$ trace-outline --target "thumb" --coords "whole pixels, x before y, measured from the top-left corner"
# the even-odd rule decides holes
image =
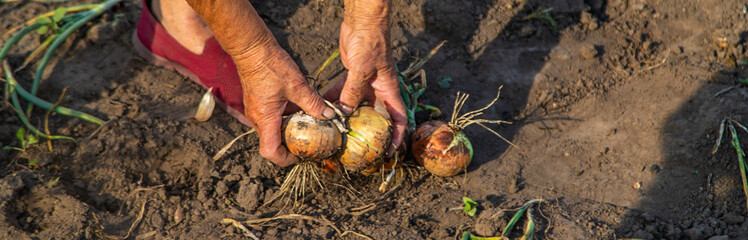
[[[347,114],[352,113],[355,108],[360,104],[364,97],[368,86],[367,81],[373,77],[373,68],[372,71],[368,71],[352,70],[348,72],[346,80],[342,90],[340,94],[340,101],[342,110]]]
[[[297,157],[290,153],[286,149],[282,144],[281,136],[280,132],[282,123],[280,113],[276,114],[258,116],[258,119],[254,122],[257,130],[260,142],[260,154],[265,158],[280,166],[288,166],[298,161]]]
[[[335,117],[335,113],[334,110],[327,106],[322,97],[309,86],[303,78],[293,82],[286,90],[286,98],[295,104],[308,114],[316,118],[326,120]]]

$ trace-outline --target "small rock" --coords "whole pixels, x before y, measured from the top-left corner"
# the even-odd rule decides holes
[[[686,230],[683,232],[685,236],[689,239],[694,240],[702,239],[708,236],[714,235],[714,229],[704,224],[700,224]]]
[[[165,225],[165,221],[162,215],[158,213],[156,213],[152,215],[151,220],[151,225],[157,228],[158,229],[163,229],[163,228]]]
[[[641,218],[648,223],[651,223],[655,221],[655,217],[652,214],[648,213],[644,213],[640,215]]]
[[[589,60],[595,58],[598,54],[598,52],[594,45],[590,44],[588,44],[580,48],[580,56],[584,59]]]
[[[246,210],[254,210],[259,204],[261,191],[260,187],[261,187],[259,183],[255,182],[251,182],[248,178],[239,182],[239,191],[236,195],[235,198],[237,202],[240,206]]]
[[[669,237],[671,239],[677,239],[681,237],[682,231],[681,229],[672,224],[668,226],[665,232],[665,236]]]
[[[230,182],[236,182],[241,180],[242,179],[240,175],[239,174],[231,173],[232,174],[228,174],[224,179],[225,181]]]
[[[239,175],[247,173],[246,172],[246,168],[242,165],[235,165],[230,171],[231,174],[235,174]]]
[[[740,224],[744,222],[744,217],[736,214],[732,212],[727,212],[722,218],[723,221],[729,225],[736,225]]]
[[[632,237],[634,238],[643,239],[654,239],[654,236],[650,233],[644,230],[638,230],[638,231],[634,233]]]
[[[234,234],[234,233],[236,229],[235,227],[230,224],[225,226],[225,232],[228,234]]]
[[[659,234],[659,232],[656,225],[654,224],[649,224],[651,225],[647,225],[644,230],[652,234]]]
[[[516,193],[521,190],[519,187],[518,180],[515,178],[513,178],[509,184],[509,190],[508,188],[509,193]]]
[[[24,187],[25,185],[23,181],[20,176],[16,175],[7,175],[4,179],[0,180],[0,202],[4,202],[12,197],[15,191],[19,189]]]
[[[693,220],[686,220],[681,223],[681,228],[683,229],[687,229],[691,227],[693,223]]]
[[[708,207],[706,208],[705,208],[703,212],[702,211],[701,216],[705,218],[710,218],[708,217],[712,216],[712,210]]]
[[[477,218],[475,228],[477,234],[481,236],[494,236],[502,229],[506,226],[507,220],[506,213],[499,208],[491,208],[480,212]]]
[[[588,12],[582,12],[581,15],[580,22],[588,29],[593,30],[597,29],[598,25],[597,19],[590,13]]]
[[[686,230],[683,232],[686,237],[691,240],[698,240],[702,239],[703,235],[702,230],[698,228],[694,227],[696,228],[691,228]]]
[[[536,27],[530,24],[526,24],[520,28],[517,34],[519,36],[517,37],[523,38],[528,37],[534,35],[537,31]]]
[[[229,188],[225,182],[218,182],[216,186],[215,193],[216,193],[216,197],[220,197],[227,193],[229,190]]]
[[[119,32],[116,30],[118,30],[112,22],[104,22],[106,23],[101,23],[94,26],[90,28],[87,34],[87,38],[92,42],[96,43],[100,43],[111,40],[116,38]]]
[[[650,172],[656,174],[657,172],[658,174],[661,169],[659,165],[655,164],[654,164],[650,166],[649,170]]]
[[[729,240],[729,236],[727,235],[721,235],[719,236],[714,236],[707,239],[709,240]]]
[[[181,222],[184,218],[185,214],[185,212],[184,208],[180,205],[178,205],[177,208],[174,213],[173,218],[174,223],[177,224]]]

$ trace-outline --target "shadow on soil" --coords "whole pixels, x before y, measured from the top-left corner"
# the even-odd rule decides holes
[[[653,183],[646,183],[641,191],[642,198],[638,205],[626,213],[621,223],[615,230],[617,237],[626,237],[650,239],[706,239],[715,236],[727,236],[731,239],[744,239],[748,230],[744,221],[746,214],[746,197],[743,193],[739,167],[735,150],[730,144],[731,135],[727,129],[724,133],[721,146],[715,154],[711,154],[722,118],[730,117],[744,124],[748,123],[748,111],[745,107],[745,99],[748,99],[748,90],[744,87],[738,87],[715,98],[716,93],[736,84],[738,78],[745,78],[748,74],[746,70],[729,69],[718,72],[672,115],[667,120],[662,130],[662,148],[664,159],[661,166],[656,164],[647,166],[645,170],[657,174]],[[737,128],[740,141],[745,149],[748,134]]]
[[[558,44],[560,32],[578,22],[580,13],[566,6],[555,6],[544,1],[525,1],[514,8],[514,15],[510,20],[493,18],[491,9],[496,9],[496,4],[507,4],[496,0],[470,1],[460,4],[444,4],[440,1],[430,0],[424,3],[421,10],[425,21],[426,29],[420,35],[408,37],[436,44],[443,39],[448,41],[441,52],[457,52],[459,56],[467,56],[467,59],[445,59],[440,62],[434,62],[435,69],[444,69],[445,75],[453,78],[455,83],[450,89],[441,89],[434,83],[429,91],[435,91],[425,96],[424,102],[439,102],[445,118],[449,118],[454,101],[454,94],[459,91],[471,94],[462,113],[476,109],[488,103],[496,94],[496,89],[503,85],[500,100],[481,117],[487,119],[499,119],[513,122],[513,124],[495,127],[496,131],[511,141],[516,133],[531,116],[520,116],[520,112],[529,112],[525,108],[529,91],[537,74],[545,65],[545,59],[553,48]],[[505,151],[509,145],[486,130],[475,126],[465,129],[466,134],[471,137],[475,151],[474,161],[468,171],[476,170],[488,161],[495,159]],[[554,29],[548,20],[528,17],[545,9],[555,9],[549,12],[558,25]],[[479,32],[492,30],[496,25],[501,29],[494,35],[488,35],[494,39],[481,39]],[[450,75],[451,72],[466,73],[458,76]],[[567,4],[563,1],[557,2],[561,4]],[[464,60],[467,64],[458,63]]]

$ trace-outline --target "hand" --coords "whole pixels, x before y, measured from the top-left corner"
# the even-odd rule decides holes
[[[389,24],[389,5],[386,10],[377,10],[375,15],[367,14],[371,10],[382,6],[365,6],[359,5],[349,6],[349,2],[346,2],[346,14],[341,27],[340,42],[341,58],[344,66],[348,71],[340,98],[342,110],[350,114],[364,99],[373,103],[379,101],[383,103],[393,121],[394,130],[392,140],[392,145],[388,152],[388,156],[392,154],[401,143],[407,123],[406,110],[400,94],[399,85],[397,78],[391,51]],[[358,11],[362,8],[367,11]]]
[[[328,119],[335,116],[334,111],[326,105],[321,97],[309,87],[308,83],[291,57],[272,40],[272,44],[257,48],[243,57],[235,57],[242,82],[245,110],[245,114],[258,132],[260,140],[260,154],[280,166],[288,166],[298,161],[297,157],[289,153],[282,143],[280,133],[283,113],[290,101],[294,103],[311,116],[322,119]]]

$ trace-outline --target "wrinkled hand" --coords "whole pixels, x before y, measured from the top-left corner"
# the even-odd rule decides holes
[[[340,42],[341,58],[344,66],[348,71],[340,98],[343,112],[350,113],[360,104],[363,99],[373,103],[379,101],[383,103],[392,118],[394,129],[392,141],[393,145],[387,153],[392,154],[402,141],[407,122],[405,106],[400,95],[399,87],[391,51],[388,14],[382,19],[363,19],[355,17],[355,11],[346,15],[341,26]]]
[[[326,105],[321,97],[309,87],[308,83],[296,64],[288,54],[273,41],[265,46],[258,47],[250,53],[235,58],[242,82],[245,110],[245,114],[258,132],[260,140],[260,154],[280,166],[288,166],[298,161],[297,157],[292,154],[282,145],[281,134],[282,116],[289,102],[294,103],[308,114],[318,119],[328,119],[335,116],[334,111]]]

